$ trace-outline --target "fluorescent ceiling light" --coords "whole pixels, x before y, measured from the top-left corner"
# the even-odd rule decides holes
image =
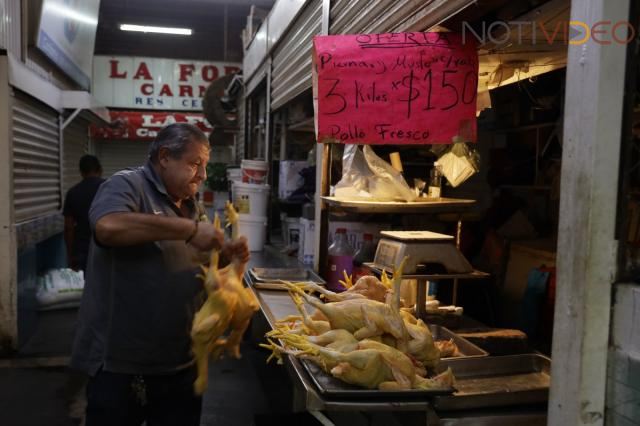
[[[130,24],[120,24],[120,30],[127,31],[132,31],[148,33],[175,34],[173,35],[191,35],[193,30],[186,28],[162,27],[150,26],[134,25]]]

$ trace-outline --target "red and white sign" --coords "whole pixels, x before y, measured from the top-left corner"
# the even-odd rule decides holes
[[[240,63],[211,62],[141,57],[113,56],[95,56],[93,62],[93,95],[108,107],[169,110],[202,110],[202,98],[206,89],[211,82],[219,78],[239,71],[241,67]]]
[[[189,123],[198,127],[208,136],[213,129],[203,115],[199,113],[176,113],[154,112],[124,111],[110,111],[111,121],[111,125],[105,126],[98,126],[93,123],[90,127],[90,134],[93,139],[102,139],[113,140],[130,139],[148,141],[155,139],[159,131],[164,127],[170,124],[177,123]]]
[[[459,135],[466,141],[476,141],[476,104],[478,77],[478,57],[475,44],[471,39],[464,43],[458,33],[402,33],[320,36],[314,37],[314,93],[318,134],[318,142],[330,142],[372,144],[434,144],[451,143],[453,137]]]

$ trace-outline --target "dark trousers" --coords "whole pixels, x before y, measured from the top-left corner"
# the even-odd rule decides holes
[[[90,378],[87,388],[86,426],[126,426],[141,425],[145,420],[147,426],[199,426],[202,406],[202,398],[195,395],[192,387],[196,377],[196,368],[192,367],[169,375],[155,375],[139,376],[109,372],[101,370],[94,377]]]

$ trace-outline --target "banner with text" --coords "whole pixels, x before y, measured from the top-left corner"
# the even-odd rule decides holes
[[[371,144],[441,144],[452,143],[452,138],[459,135],[466,141],[476,141],[476,104],[478,77],[478,58],[475,43],[467,41],[463,44],[460,34],[427,32],[423,33],[402,33],[320,36],[314,37],[314,101],[318,142],[329,142]]]
[[[170,124],[177,123],[189,123],[195,125],[208,136],[213,130],[211,126],[202,114],[198,113],[178,113],[127,111],[110,111],[111,121],[109,125],[100,126],[93,124],[90,127],[90,138],[103,140],[107,139],[112,140],[120,140],[125,139],[134,140],[149,141],[154,139],[162,128]]]
[[[108,107],[168,110],[202,110],[202,98],[209,84],[219,78],[240,71],[240,64],[221,62],[202,62],[198,61],[158,58],[115,56],[95,56],[93,68],[93,95]]]

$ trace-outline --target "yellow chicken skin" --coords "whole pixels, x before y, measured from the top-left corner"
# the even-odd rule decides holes
[[[318,299],[305,293],[301,288],[292,284],[286,284],[295,303],[303,318],[304,324],[316,334],[320,334],[332,329],[343,329],[353,333],[354,337],[359,340],[388,333],[397,339],[397,347],[404,351],[407,347],[410,337],[403,321],[400,311],[400,299],[399,294],[402,272],[406,259],[404,259],[394,274],[394,294],[389,303],[384,303],[364,298],[349,299],[336,302],[324,303]],[[320,311],[327,320],[315,320],[308,316],[298,296],[303,297],[305,301]]]
[[[232,263],[223,269],[218,269],[219,253],[213,249],[210,258],[209,268],[201,267],[205,271],[204,286],[207,293],[207,298],[201,308],[194,317],[191,334],[192,340],[192,350],[196,359],[198,374],[194,387],[195,394],[202,394],[206,389],[208,382],[208,363],[211,358],[216,359],[220,357],[225,350],[233,357],[240,358],[240,344],[242,337],[248,326],[252,316],[259,307],[258,302],[252,292],[241,284],[246,265],[237,259],[232,259]],[[232,238],[237,240],[237,214],[230,203],[227,203],[226,210],[228,225],[232,227]],[[220,228],[220,222],[216,215],[213,226]],[[228,330],[229,334],[227,338],[222,337]]]
[[[275,336],[288,348],[277,345],[270,340],[270,345],[260,345],[276,352],[289,354],[310,359],[328,373],[345,382],[370,389],[393,390],[416,389],[450,389],[453,385],[453,376],[449,370],[433,379],[422,377],[424,370],[417,368],[409,357],[400,351],[382,343],[367,339],[358,342],[355,348],[351,349],[344,346],[339,349],[321,345],[311,342],[311,337],[292,334],[284,331]],[[344,342],[344,334],[340,333]]]

